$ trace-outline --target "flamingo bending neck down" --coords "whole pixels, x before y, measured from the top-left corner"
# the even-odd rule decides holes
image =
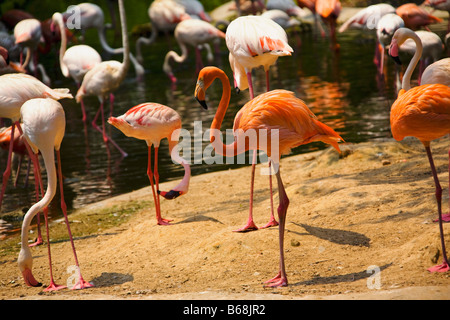
[[[281,178],[279,167],[280,155],[287,153],[292,148],[315,141],[322,141],[330,144],[339,151],[338,141],[343,140],[334,130],[319,121],[302,100],[295,97],[292,92],[281,90],[273,90],[262,94],[248,102],[244,106],[236,115],[234,122],[235,141],[231,144],[225,145],[217,137],[216,133],[220,128],[230,102],[231,90],[228,78],[223,71],[215,67],[205,67],[200,72],[195,90],[195,96],[202,106],[206,109],[205,94],[207,89],[217,77],[221,81],[223,88],[222,96],[212,124],[210,140],[217,154],[233,156],[251,149],[264,150],[271,160],[277,178],[279,197],[279,205],[278,209],[279,225],[280,270],[276,277],[268,281],[273,286],[284,286],[288,284],[284,260],[284,240],[285,220],[289,202]],[[263,128],[267,137],[272,136],[272,129],[280,135],[278,141],[269,141],[262,143],[260,138],[252,144],[245,137],[245,132],[252,131],[258,136]],[[274,151],[278,148],[279,152]],[[245,139],[244,143],[240,142]]]
[[[443,225],[443,220],[449,221],[450,215],[443,216],[441,208],[442,193],[442,189],[439,182],[430,147],[431,141],[450,133],[450,87],[442,84],[427,84],[411,88],[410,83],[410,78],[413,70],[417,64],[419,57],[415,57],[409,64],[402,83],[402,89],[399,91],[398,96],[391,108],[390,119],[392,135],[397,141],[401,141],[405,136],[412,136],[418,138],[424,146],[427,154],[436,188],[436,198],[438,209],[438,217],[440,234],[443,257],[443,263],[428,269],[431,272],[442,272],[450,270],[449,261],[447,257],[444,238]],[[394,57],[398,57],[399,44],[401,43],[402,31],[400,28],[394,35],[389,50],[389,54]]]
[[[148,148],[148,163],[147,174],[151,184],[155,204],[157,224],[162,225],[169,225],[171,220],[161,218],[160,200],[159,195],[167,199],[174,199],[188,192],[190,176],[190,167],[187,161],[179,156],[177,144],[181,127],[181,119],[178,113],[167,106],[155,103],[142,103],[132,108],[122,115],[116,118],[111,116],[107,121],[128,136],[146,141]],[[160,141],[165,138],[169,139],[169,150],[173,162],[180,164],[184,167],[185,173],[181,182],[169,192],[159,191],[158,153]],[[151,150],[152,144],[154,147],[154,170],[151,169]]]
[[[123,0],[119,0],[119,10],[121,22],[122,39],[124,51],[122,63],[114,60],[107,61],[103,61],[87,72],[79,89],[76,96],[77,103],[85,96],[97,96],[100,102],[100,106],[92,122],[94,128],[103,134],[103,139],[105,143],[111,142],[119,151],[124,158],[127,154],[118,146],[116,142],[107,135],[105,129],[105,120],[103,106],[105,101],[110,97],[111,111],[112,112],[113,97],[112,92],[119,88],[119,87],[125,78],[128,71],[130,62],[129,47],[129,42],[127,33],[126,18]],[[99,128],[96,123],[99,115],[101,116],[102,125],[102,129]]]
[[[60,103],[50,98],[39,98],[29,100],[22,105],[21,114],[24,126],[24,136],[33,151],[36,155],[40,151],[44,160],[47,176],[47,189],[43,198],[32,206],[25,215],[22,226],[21,243],[21,248],[18,259],[18,264],[25,281],[28,286],[40,286],[32,274],[32,258],[31,251],[28,245],[28,231],[32,218],[41,210],[47,207],[55,195],[57,186],[57,175],[54,158],[54,150],[56,150],[58,166],[59,185],[61,197],[61,206],[68,230],[76,265],[79,272],[79,265],[67,216],[66,207],[64,199],[62,173],[61,169],[60,148],[65,129],[65,116],[64,111]],[[44,291],[60,290],[66,286],[55,285],[53,277],[47,214],[45,214],[49,263],[50,267],[50,284]],[[72,289],[79,289],[92,287],[93,285],[85,281],[80,272],[78,281]]]

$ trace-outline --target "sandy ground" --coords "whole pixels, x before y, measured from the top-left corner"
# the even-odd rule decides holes
[[[282,158],[281,172],[290,202],[286,224],[285,249],[289,287],[267,289],[263,283],[278,272],[278,227],[245,233],[232,232],[247,221],[250,171],[249,167],[191,177],[190,193],[172,201],[162,201],[163,217],[175,220],[171,226],[158,226],[155,222],[151,191],[149,187],[86,207],[70,214],[71,223],[79,228],[91,213],[113,206],[119,208],[130,201],[150,203],[149,207],[139,210],[125,223],[109,229],[100,229],[88,236],[74,237],[83,276],[96,287],[84,290],[62,290],[50,293],[42,292],[49,282],[46,245],[33,248],[33,271],[36,278],[43,283],[43,287],[30,288],[25,285],[17,268],[18,236],[14,250],[0,252],[0,299],[280,299],[448,299],[450,295],[450,273],[429,273],[426,269],[442,261],[438,224],[431,221],[437,217],[433,182],[428,162],[422,146],[417,140],[410,138],[401,143],[390,140],[381,142],[343,145],[341,158],[334,149]],[[57,283],[70,285],[73,274],[66,272],[74,262],[69,241],[55,241],[52,246],[55,279]],[[255,222],[261,226],[268,222],[270,211],[268,176],[256,175]],[[448,139],[444,138],[431,144],[444,191],[443,202],[444,213],[448,211]],[[450,232],[447,223],[444,227],[449,247]],[[168,189],[177,182],[162,184],[162,189]],[[276,193],[273,201],[278,204]]]

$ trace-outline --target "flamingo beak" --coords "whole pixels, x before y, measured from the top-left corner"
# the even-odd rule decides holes
[[[172,190],[168,192],[158,190],[157,192],[166,199],[169,200],[175,199],[183,194],[181,191],[178,191]]]
[[[396,64],[401,65],[402,65],[402,63],[399,57],[400,56],[392,56],[391,54],[391,58],[395,61]]]
[[[203,109],[208,110],[208,107],[205,100],[200,100],[197,96],[196,98],[197,100],[203,108]]]

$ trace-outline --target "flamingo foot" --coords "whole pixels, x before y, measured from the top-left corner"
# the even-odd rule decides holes
[[[278,287],[287,286],[288,284],[287,278],[286,277],[282,277],[280,271],[275,277],[269,280],[265,281],[265,283],[271,283],[266,287]]]
[[[62,289],[67,288],[66,286],[60,285],[56,285],[53,280],[52,280],[49,286],[45,289],[43,290],[46,292],[56,291]]]
[[[160,225],[171,225],[171,223],[169,223],[173,221],[173,220],[161,218],[158,218],[157,220],[157,224]]]
[[[445,261],[442,264],[426,269],[430,272],[446,272],[450,270],[449,264]]]
[[[262,229],[267,228],[275,226],[278,226],[279,224],[275,219],[273,216],[270,220],[265,226],[259,228]]]
[[[70,289],[75,290],[79,290],[88,288],[93,287],[94,287],[94,285],[86,281],[85,281],[81,276],[77,284],[76,284]]]
[[[34,243],[30,244],[29,243],[29,247],[33,247],[38,246],[43,244],[43,240],[41,236],[38,236],[38,237]]]
[[[235,230],[232,231],[236,232],[246,232],[258,230],[258,228],[253,221],[254,220],[249,220],[245,226],[239,229]]]
[[[442,221],[445,222],[450,222],[450,213],[449,213],[442,215]],[[439,222],[439,219],[435,219],[435,220],[432,221],[434,222]]]
[[[43,285],[37,281],[32,274],[31,270],[27,268],[23,271],[22,272],[23,277],[26,284],[31,287],[37,287]]]

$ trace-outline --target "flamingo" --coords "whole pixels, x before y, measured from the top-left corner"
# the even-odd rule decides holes
[[[279,56],[290,56],[294,50],[289,46],[285,30],[273,20],[266,17],[258,16],[243,16],[232,21],[229,25],[226,32],[226,44],[230,52],[229,57],[231,67],[233,72],[236,89],[241,90],[249,88],[251,100],[254,96],[254,93],[251,76],[251,70],[257,67],[263,66],[266,74],[266,80],[267,92],[269,89],[269,69],[271,65],[275,64]]]
[[[341,47],[337,44],[336,35],[336,29],[337,19],[341,11],[341,4],[339,0],[316,0],[316,4],[315,8],[316,12],[320,15],[323,21],[328,25],[330,29],[330,33],[332,49],[337,50]]]
[[[19,129],[20,134],[22,134],[22,130],[20,124],[20,109],[24,102],[30,99],[37,98],[42,98],[49,97],[57,100],[65,98],[73,98],[68,89],[52,89],[34,77],[26,74],[18,73],[0,75],[0,117],[4,118],[8,118],[12,120],[11,136],[10,141],[14,141],[15,126]],[[1,205],[11,171],[11,161],[13,144],[10,144],[6,169],[3,174],[2,187],[0,195],[0,205]],[[35,171],[38,167],[37,159],[29,149],[29,155],[33,162]]]
[[[184,19],[189,17],[186,13],[183,6],[173,0],[154,0],[151,4],[148,10],[148,14],[152,24],[152,30],[149,38],[139,37],[136,42],[136,57],[139,63],[143,63],[142,49],[141,48],[142,44],[149,46],[155,41],[157,36],[160,31],[168,35],[169,32],[174,30],[177,24]]]
[[[173,73],[169,62],[172,59],[178,63],[182,63],[186,61],[188,57],[188,50],[187,45],[194,46],[196,53],[196,58],[197,74],[202,66],[201,55],[199,47],[201,45],[208,44],[208,42],[216,39],[225,38],[225,33],[224,33],[207,22],[196,19],[187,19],[180,22],[175,29],[174,35],[181,49],[182,55],[178,55],[175,51],[169,51],[166,55],[164,60],[163,69],[170,79],[174,84],[177,80]],[[208,56],[208,60],[211,62],[213,58],[212,54]]]
[[[8,50],[2,46],[0,46],[0,72],[4,73],[17,72],[25,73],[26,71],[19,65],[11,61],[10,59]]]
[[[394,13],[387,13],[380,18],[377,24],[377,30],[378,50],[381,51],[381,59],[379,65],[379,72],[380,74],[384,71],[384,66],[385,52],[389,45],[396,30],[404,26],[404,22],[401,17]]]
[[[30,68],[34,73],[36,77],[38,68],[41,73],[43,82],[48,85],[50,84],[50,79],[47,74],[43,66],[37,62],[37,49],[41,39],[42,34],[41,25],[40,21],[36,19],[32,18],[33,19],[25,19],[18,22],[14,28],[14,35],[16,42],[24,51],[26,47],[27,51],[26,59],[22,66],[24,69],[30,62]],[[33,59],[30,57],[33,56]]]
[[[76,95],[76,101],[79,103],[84,96],[97,96],[100,102],[100,107],[92,123],[95,129],[102,133],[105,144],[109,141],[117,148],[123,157],[128,155],[106,134],[104,120],[105,122],[103,107],[104,102],[110,95],[111,110],[112,112],[113,97],[112,92],[120,86],[126,75],[130,64],[129,45],[127,31],[125,9],[123,4],[123,0],[119,0],[119,10],[121,22],[122,39],[124,51],[122,63],[114,60],[104,61],[95,66],[86,73]],[[95,124],[100,113],[102,118],[102,130]]]
[[[440,83],[445,85],[450,86],[450,58],[445,58],[437,61],[429,65],[424,71],[421,77],[421,85],[425,84]],[[450,214],[449,216],[449,222],[450,220]]]
[[[82,44],[73,46],[66,50],[67,46],[67,39],[65,33],[63,32],[64,28],[63,15],[57,11],[52,17],[53,22],[57,24],[61,33],[61,47],[59,53],[59,59],[61,72],[66,78],[71,77],[75,82],[79,88],[84,77],[87,72],[102,61],[100,54],[90,46]],[[83,122],[86,121],[86,114],[83,100],[80,100],[83,117]]]
[[[419,84],[420,82],[421,76],[425,68],[431,63],[438,60],[441,56],[443,52],[444,48],[442,41],[438,35],[432,32],[423,30],[419,30],[415,32],[407,28],[402,28],[397,30],[402,30],[398,37],[402,34],[402,38],[407,39],[400,45],[400,51],[408,53],[410,55],[414,55],[415,52],[419,51],[421,57],[419,67]]]
[[[261,16],[266,17],[271,19],[281,26],[283,29],[287,29],[295,27],[300,25],[301,23],[300,21],[293,17],[291,17],[284,11],[277,9],[270,9],[261,14]]]
[[[29,286],[38,286],[40,285],[34,277],[32,273],[32,256],[28,244],[28,230],[32,219],[39,211],[48,206],[56,193],[57,183],[57,175],[54,158],[54,151],[56,150],[58,166],[58,173],[61,201],[61,205],[68,231],[76,264],[79,272],[79,264],[67,216],[66,207],[63,190],[63,181],[61,168],[60,149],[61,143],[64,136],[65,126],[65,116],[64,111],[60,103],[50,98],[37,98],[26,101],[21,108],[21,115],[24,126],[23,132],[26,139],[31,148],[36,155],[40,151],[44,160],[48,180],[46,193],[42,199],[31,207],[25,215],[22,226],[21,243],[21,248],[18,259],[19,268],[22,273],[25,283]],[[47,214],[45,214],[49,263],[50,267],[50,285],[43,291],[52,291],[61,289],[66,287],[55,284],[53,277]],[[79,279],[72,289],[80,289],[92,287],[93,285],[83,279],[80,271],[79,273]]]
[[[405,27],[412,29],[412,30],[416,30],[423,27],[429,31],[428,25],[434,23],[441,22],[443,20],[430,14],[426,11],[413,3],[407,3],[402,5],[396,9],[396,13],[403,19],[405,23]]]
[[[161,217],[160,201],[159,196],[160,195],[167,199],[174,199],[188,192],[190,176],[190,167],[187,161],[180,157],[178,152],[177,147],[181,125],[181,119],[178,113],[169,107],[156,103],[142,103],[130,109],[124,114],[118,117],[110,117],[107,122],[121,131],[127,136],[132,137],[146,141],[148,148],[148,163],[147,174],[151,184],[153,196],[155,204],[157,223],[159,225],[170,225],[171,220],[165,219]],[[169,192],[159,191],[159,184],[158,161],[158,153],[160,141],[165,138],[169,139],[169,150],[173,162],[180,164],[184,167],[185,173],[181,182]],[[154,147],[154,170],[151,169],[151,150],[152,144]]]
[[[343,140],[334,130],[319,121],[302,100],[295,97],[293,93],[285,90],[273,90],[262,94],[246,103],[240,111],[235,115],[233,130],[235,134],[235,141],[227,146],[217,139],[216,133],[220,128],[230,101],[231,89],[228,77],[221,69],[214,67],[205,67],[199,74],[195,90],[195,96],[202,106],[206,109],[205,95],[207,89],[217,77],[222,83],[223,91],[219,106],[211,126],[210,140],[216,153],[229,156],[238,154],[253,148],[264,150],[272,160],[278,184],[279,204],[278,211],[279,227],[280,269],[276,277],[267,281],[272,287],[287,286],[288,282],[285,269],[283,244],[284,238],[285,220],[289,201],[282,182],[279,167],[280,154],[288,153],[292,148],[315,141],[322,141],[330,144],[339,151],[338,141]],[[265,145],[258,136],[262,133],[260,129],[264,130],[269,137],[273,134],[272,130],[279,133],[279,141],[268,141]],[[245,132],[253,131],[258,137],[258,143],[252,142],[245,138]],[[278,147],[279,153],[274,151]]]
[[[436,190],[435,194],[438,208],[438,217],[440,234],[443,257],[443,263],[428,269],[431,272],[444,272],[450,270],[449,263],[446,252],[443,230],[443,219],[441,209],[442,189],[439,182],[430,147],[430,142],[445,135],[450,133],[450,87],[442,84],[426,84],[412,88],[410,83],[411,75],[421,56],[418,50],[409,64],[402,81],[402,88],[399,92],[396,100],[391,107],[390,119],[391,129],[394,139],[400,141],[407,136],[412,136],[417,138],[421,141],[425,148],[432,172]],[[400,29],[394,35],[389,50],[389,54],[394,57],[398,57],[399,46],[404,39],[405,35],[404,30]]]
[[[338,31],[341,33],[345,31],[350,27],[363,28],[372,29],[376,28],[379,20],[385,15],[389,13],[395,13],[395,8],[389,4],[381,3],[379,4],[371,5],[359,11],[354,15],[345,21],[341,26]]]
[[[249,87],[250,99],[254,99],[254,93],[251,74],[252,69],[263,65],[266,76],[266,90],[269,91],[269,69],[277,60],[279,56],[291,55],[293,49],[289,46],[286,33],[284,29],[270,18],[259,16],[242,16],[232,21],[228,27],[226,33],[226,44],[230,52],[229,57],[230,64],[233,71],[234,82],[236,90],[243,90]],[[238,232],[249,231],[258,229],[253,220],[252,216],[254,175],[256,163],[256,155],[257,151],[256,148],[253,152],[249,214],[248,220],[245,226],[237,230]],[[272,211],[270,221],[262,228],[279,225],[275,219]],[[272,198],[272,181],[270,175],[270,192]]]

